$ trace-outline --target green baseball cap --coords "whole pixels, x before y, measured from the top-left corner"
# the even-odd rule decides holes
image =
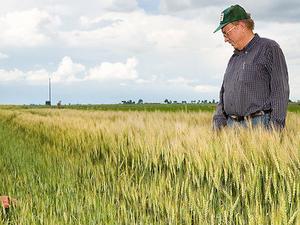
[[[235,21],[246,19],[250,19],[250,17],[247,13],[241,6],[237,5],[232,5],[224,10],[221,14],[220,21],[220,23],[218,27],[214,32],[214,33],[218,31],[228,24]]]

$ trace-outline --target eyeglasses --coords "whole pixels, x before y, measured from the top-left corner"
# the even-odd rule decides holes
[[[227,38],[229,34],[236,26],[231,27],[227,32],[222,32],[224,37]]]

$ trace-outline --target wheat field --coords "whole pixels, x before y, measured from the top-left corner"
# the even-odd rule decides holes
[[[3,224],[158,224],[259,224],[300,224],[299,200],[300,196],[300,114],[288,112],[287,127],[283,132],[270,132],[263,129],[225,129],[218,133],[212,131],[211,126],[212,112],[130,112],[59,109],[9,109],[1,108],[0,113],[0,195],[8,195],[16,199],[16,203],[10,207],[9,211],[2,210],[0,217]]]

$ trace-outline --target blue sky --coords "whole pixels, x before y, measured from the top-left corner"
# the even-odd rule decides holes
[[[136,101],[141,98],[148,102],[162,102],[166,98],[179,101],[188,100],[218,99],[219,90],[227,63],[233,51],[232,47],[223,41],[221,33],[212,34],[218,23],[221,11],[228,6],[237,3],[243,6],[252,16],[256,23],[255,31],[261,36],[273,39],[279,43],[286,57],[289,71],[291,92],[290,99],[295,100],[300,99],[300,42],[300,3],[294,0],[286,1],[241,1],[237,2],[214,0],[207,1],[189,0],[89,0],[88,4],[82,0],[46,0],[42,1],[34,0],[12,0],[1,3],[0,16],[0,104],[43,104],[48,97],[48,78],[51,77],[53,86],[52,99],[54,104],[61,100],[63,104],[74,103],[116,103],[131,99]]]
[[[146,11],[150,13],[158,13],[159,11],[159,5],[160,1],[158,0],[139,0],[138,2],[138,6],[145,10]]]

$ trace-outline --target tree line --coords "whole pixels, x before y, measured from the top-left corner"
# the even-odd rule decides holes
[[[166,99],[161,103],[168,104],[217,104],[218,102],[214,100],[216,99],[208,100],[200,100],[184,101],[179,101],[167,99]],[[122,104],[148,104],[144,102],[143,99],[140,99],[136,102],[132,100],[124,100],[123,99]]]

